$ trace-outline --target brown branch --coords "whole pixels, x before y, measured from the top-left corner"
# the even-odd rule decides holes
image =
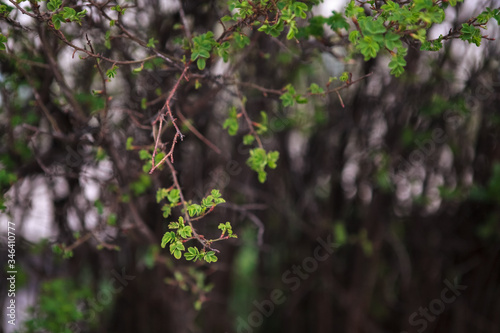
[[[88,232],[87,234],[79,238],[72,244],[70,246],[64,247],[64,250],[69,251],[70,251],[76,248],[89,240],[93,236],[92,232]]]
[[[42,26],[40,36],[43,48],[55,78],[63,93],[66,99],[71,106],[73,110],[72,115],[81,123],[85,123],[87,119],[87,115],[85,114],[73,95],[72,91],[67,84],[63,74],[61,72],[57,62],[53,53],[53,49],[51,48],[45,32],[45,30]]]
[[[104,108],[101,113],[101,137],[102,137],[106,134],[107,124],[107,116],[109,108],[109,101],[110,99],[108,95],[107,88],[107,79],[105,74],[100,64],[98,59],[95,59],[97,69],[101,78],[102,84],[102,94],[105,100],[105,104]],[[89,38],[87,34],[85,34],[86,39],[88,45],[93,53],[94,53],[94,49]],[[115,66],[113,63],[113,67]]]
[[[185,33],[187,38],[191,41],[192,37],[191,33],[189,29],[188,22],[186,17],[185,12],[183,8],[183,2],[179,0],[178,0],[179,8],[179,12],[184,29],[183,29]]]
[[[259,147],[263,149],[263,145],[259,136],[256,132],[253,123],[248,114],[245,107],[245,103],[243,99],[243,97],[238,87],[236,85],[237,93],[238,95],[241,103],[242,113],[249,127],[250,132],[255,138],[257,142]]]
[[[265,227],[264,224],[256,215],[248,210],[252,208],[247,208],[251,205],[241,206],[230,203],[226,203],[224,206],[236,211],[242,213],[243,217],[247,217],[257,226],[258,230],[258,232],[257,243],[260,248],[263,244],[263,236],[265,231]]]
[[[19,11],[25,15],[29,16],[33,18],[39,19],[39,17],[35,14],[30,13],[21,7],[17,1],[9,0],[9,2],[15,6]]]
[[[284,92],[283,90],[271,89],[259,86],[259,85],[253,83],[245,82],[236,82],[237,85],[250,87],[260,91],[263,92],[264,96],[268,97],[267,96],[268,92],[270,94],[280,95],[281,96]]]
[[[177,107],[176,112],[183,124],[185,124],[188,129],[204,143],[218,154],[222,154],[222,151],[214,144],[204,136],[192,125],[190,123],[180,111]]]
[[[158,134],[155,141],[155,145],[152,156],[152,168],[149,173],[151,174],[156,168],[163,164],[167,157],[170,157],[172,164],[173,162],[173,150],[178,138],[182,140],[184,136],[176,124],[176,120],[173,116],[170,104],[175,94],[178,89],[181,82],[184,77],[188,80],[186,75],[188,68],[187,64],[184,69],[179,78],[172,89],[157,117],[153,122],[153,126],[156,122],[160,121]],[[170,151],[159,163],[155,165],[155,158],[160,141],[161,137],[162,128],[165,115],[169,117],[176,131],[176,135],[174,137]]]

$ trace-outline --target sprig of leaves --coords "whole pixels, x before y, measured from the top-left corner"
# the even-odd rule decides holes
[[[197,236],[190,224],[186,224],[184,217],[180,216],[177,221],[170,222],[168,227],[171,231],[166,232],[163,236],[160,247],[165,248],[168,244],[170,252],[176,259],[180,259],[183,253],[186,260],[190,260],[195,261],[204,259],[207,263],[216,262],[217,258],[214,251],[209,247],[211,243],[225,239],[238,237],[233,233],[231,223],[219,224],[219,229],[222,230],[220,226],[224,226],[223,232],[219,238],[210,240],[206,240],[203,236]],[[202,199],[200,204],[184,203],[189,217],[198,216],[190,221],[203,217],[215,208],[217,205],[225,202],[219,190],[213,189],[210,195]],[[162,207],[164,217],[166,218],[171,215],[171,210],[180,204],[180,191],[177,189],[169,189],[161,188],[157,190],[156,199],[158,203],[165,199],[169,202]],[[186,252],[185,242],[200,237],[203,241],[204,247],[201,251],[196,247],[189,247]]]
[[[258,176],[259,182],[264,183],[267,177],[267,173],[264,168],[268,167],[274,170],[277,166],[277,162],[279,158],[279,152],[275,151],[266,152],[263,148],[255,148],[250,151],[250,155],[247,161],[247,165],[249,165],[251,169],[257,172]]]

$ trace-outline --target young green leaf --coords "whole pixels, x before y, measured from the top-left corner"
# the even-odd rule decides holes
[[[324,89],[320,87],[316,83],[312,83],[309,88],[312,94],[324,94]]]
[[[190,247],[186,250],[188,251],[184,253],[186,260],[191,261],[196,261],[202,258],[203,256],[204,255],[200,255],[198,248],[194,247]]]
[[[180,199],[180,191],[177,189],[173,189],[169,191],[167,195],[167,199],[169,200],[171,204],[177,204]]]
[[[204,254],[203,258],[207,263],[216,262],[217,262],[218,258],[215,256],[215,252],[213,251],[209,251]]]
[[[163,237],[162,239],[161,246],[163,248],[165,248],[166,244],[173,242],[176,240],[176,237],[174,232],[166,232]]]
[[[179,229],[178,232],[178,233],[181,237],[185,239],[191,237],[192,233],[192,230],[190,226],[184,226],[184,227]]]

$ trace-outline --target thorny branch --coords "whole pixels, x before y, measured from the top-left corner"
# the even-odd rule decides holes
[[[155,145],[152,156],[152,168],[149,173],[152,174],[156,168],[160,166],[164,163],[167,158],[171,158],[170,159],[173,164],[173,151],[179,137],[182,141],[184,136],[177,125],[171,109],[171,102],[175,94],[178,89],[181,82],[184,77],[187,81],[189,80],[186,75],[188,68],[187,64],[184,69],[179,78],[172,89],[157,117],[153,122],[154,126],[159,120],[159,129],[155,141]],[[165,116],[168,116],[176,131],[176,133],[173,139],[170,151],[163,158],[158,164],[155,164],[155,159],[160,141],[162,132],[163,123],[165,119]]]

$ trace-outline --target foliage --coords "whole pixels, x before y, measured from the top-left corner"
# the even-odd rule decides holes
[[[170,222],[168,228],[173,231],[166,232],[163,237],[161,243],[161,247],[165,248],[168,244],[170,252],[176,259],[180,259],[183,253],[186,260],[190,261],[205,260],[207,263],[216,262],[217,258],[214,251],[211,247],[211,243],[230,238],[238,238],[233,233],[231,223],[219,224],[219,228],[222,232],[219,238],[213,239],[206,239],[201,235],[193,235],[192,221],[202,218],[209,214],[216,206],[225,202],[218,190],[213,189],[209,195],[202,199],[201,204],[182,203],[184,207],[183,212],[186,218],[180,215],[176,222]],[[157,192],[157,203],[167,198],[169,202],[162,207],[163,215],[166,218],[171,215],[172,208],[181,205],[180,200],[180,190],[176,189],[168,189],[160,188]],[[203,246],[201,251],[196,247],[191,247],[187,248],[187,253],[184,243],[197,238]]]
[[[139,150],[139,158],[144,161],[143,172],[137,179],[129,184],[130,192],[137,197],[146,194],[151,185],[149,173],[162,168],[168,158],[172,164],[175,144],[183,137],[170,108],[172,98],[181,83],[195,73],[188,65],[195,63],[198,70],[203,72],[209,63],[219,57],[227,63],[250,44],[247,28],[275,38],[285,35],[288,40],[306,40],[311,37],[325,38],[325,24],[337,35],[349,34],[351,57],[360,52],[366,62],[384,52],[390,53],[389,69],[392,75],[401,76],[405,70],[408,47],[416,43],[421,45],[422,50],[439,51],[445,40],[457,38],[479,46],[485,37],[480,32],[491,19],[499,20],[499,9],[486,8],[481,14],[465,23],[459,28],[434,40],[426,40],[427,32],[432,26],[444,22],[446,7],[457,5],[457,1],[436,1],[418,0],[409,2],[387,1],[379,7],[373,0],[364,4],[351,0],[342,12],[332,12],[329,17],[310,15],[314,2],[301,2],[293,0],[271,1],[267,0],[249,1],[230,0],[228,4],[230,14],[221,18],[223,32],[217,38],[213,31],[189,34],[180,43],[185,53],[182,58],[160,56],[157,50],[160,41],[152,36],[145,42],[130,34],[121,23],[121,17],[126,16],[128,7],[117,4],[109,8],[119,16],[114,20],[100,8],[102,16],[109,21],[110,29],[104,32],[104,47],[112,48],[113,27],[117,27],[138,44],[157,53],[147,60],[135,61],[141,66],[132,70],[136,74],[151,66],[149,60],[166,59],[182,70],[161,111],[166,113],[176,130],[170,150],[165,152],[160,143],[160,134],[155,134],[155,145],[146,148],[133,145],[133,136],[126,140],[126,150]],[[242,128],[248,131],[243,137],[243,144],[256,147],[249,149],[247,164],[257,174],[260,184],[267,180],[267,168],[276,169],[279,156],[279,151],[266,151],[259,137],[269,131],[268,113],[262,110],[260,123],[251,119],[245,108],[248,99],[237,90],[242,107],[230,106],[228,117],[221,126],[233,137]],[[33,14],[57,30],[62,43],[78,52],[95,59],[103,84],[102,90],[93,92],[106,99],[104,110],[108,109],[109,101],[106,83],[117,77],[120,64],[127,62],[111,61],[95,52],[90,40],[85,40],[90,49],[84,50],[65,37],[64,27],[73,22],[80,24],[89,17],[87,9],[64,3],[60,0],[51,0],[46,3],[47,14],[43,16],[38,7],[33,8]],[[213,242],[198,237],[189,220],[178,219],[169,228],[177,230],[166,233],[162,241],[162,247],[170,243],[170,251],[177,259],[185,249],[183,242],[195,238],[204,246],[201,253],[195,248],[189,248],[185,258],[192,260],[203,258],[209,262],[215,259],[204,250]],[[353,83],[350,73],[344,72],[338,80],[344,84],[334,89],[330,89],[331,79],[324,89],[317,83],[311,83],[307,92],[301,93],[289,82],[280,90],[268,90],[278,95],[283,107],[292,107],[310,102],[311,96],[324,96],[335,91],[343,105],[339,92]],[[169,202],[161,207],[165,219],[170,216],[174,207],[183,206],[183,213],[188,218],[200,218],[220,203],[214,193],[203,199],[201,204],[193,204],[180,199],[182,188],[178,187],[173,189],[160,189],[157,193],[157,202],[167,198]],[[0,185],[5,186],[15,182],[16,175],[6,170],[1,170]],[[0,37],[0,48],[10,56],[9,33]],[[11,15],[13,10],[24,12],[17,3],[16,8],[2,6],[3,15]],[[160,113],[153,124],[159,123],[161,128],[166,117]],[[108,154],[100,147],[98,151],[99,160],[104,160]],[[140,106],[147,109],[147,99],[142,98]],[[67,257],[71,254],[55,247],[55,251],[59,251]],[[105,71],[103,61],[110,62],[111,66]],[[196,79],[196,89],[200,88],[200,81]],[[242,118],[247,126],[241,127]],[[262,92],[267,93],[267,89],[259,88]],[[180,25],[183,30],[188,28]]]
[[[51,240],[53,253],[73,263],[97,248],[99,261],[110,263],[126,256],[120,248],[147,253],[143,265],[150,270],[162,266],[165,282],[191,293],[193,307],[199,311],[212,287],[210,274],[228,260],[248,278],[241,285],[251,286],[259,270],[280,270],[281,257],[312,246],[302,239],[332,232],[336,243],[343,248],[358,246],[360,253],[346,259],[342,266],[373,267],[358,263],[379,253],[384,239],[372,239],[382,234],[389,239],[393,231],[361,223],[365,215],[391,229],[394,216],[403,216],[412,205],[423,208],[412,217],[416,220],[428,213],[431,196],[459,205],[469,199],[482,207],[498,205],[499,165],[479,171],[472,168],[490,159],[491,151],[473,156],[460,151],[465,144],[462,136],[454,137],[446,118],[451,111],[473,123],[458,133],[469,133],[488,122],[468,109],[471,101],[450,92],[439,95],[444,78],[456,79],[440,62],[419,63],[416,52],[433,52],[440,61],[451,52],[450,42],[478,48],[491,39],[484,31],[500,21],[500,8],[481,8],[477,16],[456,23],[448,32],[430,40],[429,30],[445,22],[447,13],[458,13],[461,0],[349,1],[343,9],[315,16],[317,0],[233,0],[194,5],[184,2],[166,12],[146,3],[114,2],[109,3],[50,0],[0,3],[1,106],[0,113],[0,211],[14,204],[24,207],[41,202],[40,198],[18,199],[30,182],[43,178],[53,199],[58,232]],[[424,181],[419,194],[410,177],[427,177],[446,167],[446,159],[424,170],[434,152],[449,151],[453,156],[450,169],[465,170],[455,183],[487,173],[480,184],[449,184],[446,176],[434,189],[432,180]],[[60,324],[80,320],[74,306],[82,299],[73,286],[66,286],[71,303],[58,315],[45,298],[41,304],[43,314],[31,329],[55,330],[44,318]],[[498,212],[485,215],[476,232],[484,239],[493,239],[497,233]],[[424,66],[432,75],[431,85],[419,89],[420,72],[408,64]],[[477,100],[482,92],[472,73],[465,86]],[[280,243],[268,251],[267,241],[293,239],[293,251]],[[47,293],[59,300],[62,287],[55,283]],[[403,240],[410,226],[394,227],[394,233]],[[447,144],[432,138],[432,129],[441,129]],[[389,213],[382,210],[405,196],[405,202]],[[261,212],[264,199],[279,203],[269,211]],[[242,248],[235,257],[224,253],[231,244]],[[395,250],[404,266],[406,242]],[[388,132],[368,126],[383,119]],[[70,230],[69,218],[78,220],[81,230]],[[398,155],[404,156],[402,171],[397,166]],[[488,95],[497,87],[485,84]],[[283,177],[288,171],[301,180]],[[244,230],[247,240],[235,240]],[[389,114],[400,106],[405,112]],[[223,215],[234,211],[234,219]],[[406,83],[415,85],[403,91]],[[87,186],[98,188],[87,193]],[[98,173],[108,167],[109,174]],[[326,63],[331,58],[336,67]]]
[[[76,287],[72,280],[60,278],[44,282],[41,287],[41,291],[38,299],[36,308],[31,309],[32,318],[25,323],[26,332],[36,332],[45,331],[70,333],[69,324],[83,320],[84,316],[82,309],[85,300],[93,296],[87,287]]]

